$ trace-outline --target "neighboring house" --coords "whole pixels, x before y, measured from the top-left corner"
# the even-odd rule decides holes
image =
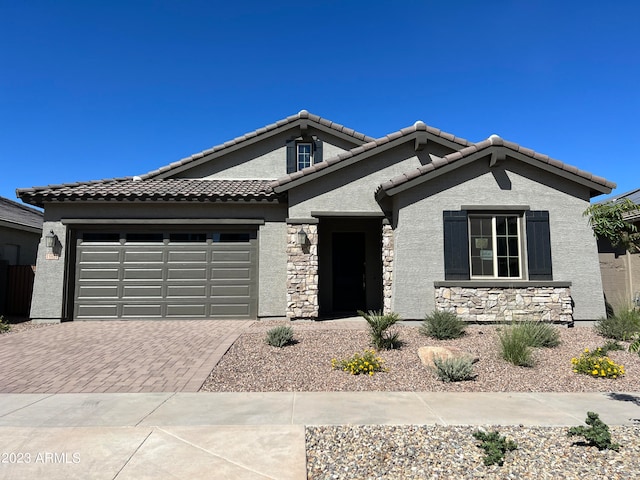
[[[608,301],[617,312],[620,308],[627,308],[632,305],[640,306],[640,252],[629,253],[624,247],[614,247],[605,239],[598,239],[598,248],[603,286],[604,292]],[[634,204],[640,204],[640,188],[617,196],[616,200],[630,199]],[[640,212],[634,212],[625,219],[635,224],[640,232]]]
[[[30,267],[35,265],[38,246],[42,233],[43,216],[42,212],[0,196],[0,314],[27,316],[33,283],[33,271]]]
[[[470,321],[494,321],[530,318],[564,322],[592,320],[605,315],[596,241],[583,213],[592,197],[612,191],[613,183],[495,136],[474,144],[419,122],[381,138],[373,138],[304,111],[142,176],[17,190],[23,201],[45,208],[45,231],[56,233],[54,248],[41,243],[31,317],[37,320],[192,318],[257,318],[280,317],[313,319],[355,314],[358,309],[394,311],[406,319],[420,319],[435,309],[450,309]]]

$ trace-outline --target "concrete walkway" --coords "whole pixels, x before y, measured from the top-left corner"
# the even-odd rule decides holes
[[[596,411],[608,425],[631,425],[640,422],[640,393],[502,393],[350,392],[315,393],[309,392],[276,392],[272,393],[208,393],[0,394],[0,479],[107,479],[111,480],[148,479],[306,479],[305,425],[354,424],[498,425],[572,426],[583,424],[587,411]]]
[[[159,392],[198,391],[213,368],[243,330],[254,322],[239,320],[224,321],[198,320],[165,320],[159,321],[114,321],[70,322],[9,335],[0,335],[0,364],[2,371],[0,378],[0,393],[52,393]]]

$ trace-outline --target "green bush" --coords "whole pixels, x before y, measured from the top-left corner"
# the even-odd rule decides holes
[[[442,340],[447,339],[455,339],[465,335],[466,322],[462,321],[454,312],[439,311],[435,311],[429,315],[427,315],[419,330],[421,334],[434,338]]]
[[[533,358],[533,352],[531,347],[529,338],[526,331],[513,327],[509,327],[499,334],[499,338],[501,347],[501,354],[503,359],[517,366],[531,367],[534,365]]]
[[[616,314],[609,318],[603,318],[598,321],[595,327],[597,333],[604,337],[624,341],[633,339],[640,331],[640,311],[633,308],[622,309]]]
[[[3,316],[0,316],[0,333],[2,333],[7,332],[11,330],[11,325],[8,324],[8,323]]]
[[[571,361],[573,365],[573,372],[588,375],[599,378],[610,378],[615,379],[625,374],[625,370],[623,365],[619,365],[613,362],[604,352],[602,348],[598,348],[592,352],[587,349],[578,357],[574,357]]]
[[[485,451],[484,464],[488,466],[496,464],[500,466],[504,465],[504,456],[507,451],[512,451],[517,449],[517,445],[513,440],[508,440],[503,436],[500,435],[496,430],[488,433],[480,430],[478,430],[473,433],[473,437],[482,442],[479,446],[481,448]]]
[[[384,361],[371,350],[365,350],[363,354],[356,353],[350,358],[339,360],[335,358],[331,360],[332,365],[332,369],[339,369],[348,372],[353,375],[358,375],[362,374],[366,375],[373,376],[375,372],[386,372],[387,370],[383,365]]]
[[[599,419],[599,414],[592,412],[587,412],[587,418],[585,422],[590,427],[580,426],[569,428],[567,435],[570,436],[583,436],[585,439],[588,445],[597,447],[600,450],[610,450],[619,451],[620,445],[616,443],[612,443],[609,428],[603,421]]]
[[[472,361],[466,358],[454,358],[442,359],[436,356],[433,361],[435,366],[435,372],[440,380],[447,383],[470,380],[474,379],[473,368]]]
[[[370,311],[367,313],[358,310],[358,314],[366,320],[369,326],[369,332],[372,345],[379,350],[386,349],[384,350],[397,349],[403,344],[399,337],[399,332],[389,332],[388,329],[401,320],[397,313],[382,314],[382,312]]]
[[[272,346],[281,348],[293,342],[293,329],[289,326],[282,325],[273,328],[267,331],[266,343]]]
[[[512,328],[519,331],[525,338],[529,346],[535,348],[552,348],[557,346],[561,343],[559,333],[556,327],[548,323],[537,321],[524,321],[514,324]]]

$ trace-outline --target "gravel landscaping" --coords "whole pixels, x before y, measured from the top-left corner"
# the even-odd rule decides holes
[[[616,362],[625,366],[627,375],[616,379],[601,379],[573,373],[571,361],[587,348],[592,350],[608,342],[589,327],[557,327],[562,341],[560,346],[550,349],[535,349],[535,366],[530,368],[512,366],[500,357],[498,334],[500,326],[470,325],[461,339],[441,341],[428,338],[418,333],[418,324],[398,326],[404,344],[400,350],[379,352],[389,372],[355,376],[331,368],[331,358],[345,358],[370,347],[365,323],[359,322],[292,322],[295,343],[281,349],[265,344],[266,331],[283,322],[257,322],[232,345],[201,388],[205,391],[443,391],[478,392],[640,392],[640,356],[624,351],[613,351],[608,355]],[[640,470],[640,425],[611,427],[613,441],[623,445],[619,452],[575,444],[581,439],[567,437],[567,427],[486,426],[487,431],[495,429],[518,444],[517,450],[506,454],[504,466],[484,466],[483,453],[472,436],[477,427],[429,425],[342,425],[338,426],[310,426],[306,428],[307,471],[309,479],[522,479],[618,479],[635,478]],[[475,380],[445,384],[419,362],[417,348],[427,345],[457,346],[480,359],[474,366]]]
[[[470,325],[465,336],[459,339],[442,341],[431,339],[420,334],[417,325],[399,327],[404,344],[401,349],[379,352],[389,372],[354,376],[342,371],[331,369],[331,358],[343,359],[370,347],[365,324],[361,322],[331,323],[293,322],[295,344],[281,348],[271,347],[265,343],[266,331],[281,322],[258,322],[249,328],[233,345],[214,369],[201,390],[208,391],[413,391],[500,392],[640,392],[640,356],[626,351],[613,351],[608,354],[614,362],[625,365],[628,375],[615,379],[594,378],[572,372],[571,358],[579,356],[586,348],[593,350],[607,342],[590,327],[569,328],[557,326],[562,342],[560,346],[550,349],[536,349],[534,354],[535,366],[531,368],[518,367],[504,361],[500,356],[498,333],[499,326],[487,325]],[[418,347],[429,345],[456,346],[480,359],[474,366],[475,380],[452,383],[443,383],[427,368],[422,365],[417,354]]]

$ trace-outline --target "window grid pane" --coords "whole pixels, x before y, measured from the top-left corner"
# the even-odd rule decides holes
[[[297,156],[298,170],[301,170],[310,166],[311,166],[311,144],[306,143],[302,143],[297,145]]]
[[[515,278],[520,278],[520,259],[519,218],[515,216],[499,215],[493,216],[469,216],[470,248],[471,272],[472,277]]]

